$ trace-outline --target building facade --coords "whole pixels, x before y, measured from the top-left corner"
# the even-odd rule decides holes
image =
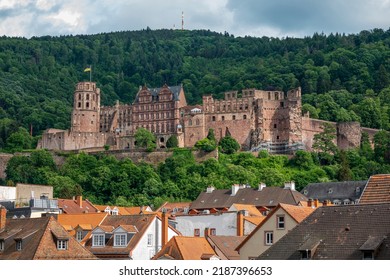
[[[71,126],[70,130],[47,129],[37,147],[53,150],[101,149],[105,146],[115,150],[134,149],[136,145],[134,135],[138,128],[144,128],[155,134],[157,148],[165,148],[168,140],[171,136],[176,136],[180,147],[193,147],[196,142],[206,137],[209,130],[213,128],[217,140],[229,135],[236,139],[241,146],[242,150],[267,150],[271,153],[291,153],[300,149],[310,149],[312,144],[314,135],[322,131],[323,121],[312,119],[308,116],[302,116],[301,92],[300,88],[293,89],[287,92],[246,89],[241,92],[235,91],[226,92],[223,100],[215,99],[210,95],[203,95],[202,105],[188,106],[182,85],[172,87],[165,85],[160,88],[154,88],[140,87],[133,104],[121,104],[117,102],[114,106],[100,107],[100,90],[94,82],[81,82],[76,85],[74,93],[74,101],[71,119]],[[337,130],[338,135],[337,144],[343,148],[355,147],[360,144],[360,138],[362,129],[358,123],[337,124],[331,123]],[[365,129],[371,136],[376,132]]]

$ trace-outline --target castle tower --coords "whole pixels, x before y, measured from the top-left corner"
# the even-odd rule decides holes
[[[289,115],[289,144],[302,143],[302,116],[301,93],[301,88],[298,88],[288,91],[287,95],[288,99]]]
[[[92,82],[79,82],[76,86],[74,94],[74,102],[72,114],[71,127],[71,132],[99,132],[100,120],[99,122],[100,114],[100,89],[96,87],[96,83]]]

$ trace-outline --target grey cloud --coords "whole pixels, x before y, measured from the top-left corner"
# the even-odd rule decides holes
[[[285,34],[300,34],[311,35],[315,32],[326,32],[324,33],[336,32],[355,33],[365,29],[369,29],[377,27],[387,29],[390,24],[390,4],[387,0],[382,1],[378,0],[371,1],[361,0],[330,0],[324,1],[302,0],[249,0],[243,1],[229,0],[226,6],[234,12],[234,20],[249,27],[271,27]]]

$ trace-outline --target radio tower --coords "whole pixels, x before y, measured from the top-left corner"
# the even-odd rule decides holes
[[[182,10],[182,30],[184,30],[184,13]]]

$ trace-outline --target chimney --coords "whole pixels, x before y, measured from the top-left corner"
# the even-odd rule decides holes
[[[216,188],[212,186],[208,186],[206,190],[206,193],[212,193],[215,189]]]
[[[238,211],[237,214],[237,236],[244,236],[244,212],[242,211]]]
[[[76,203],[81,209],[82,207],[82,203],[83,199],[82,201],[82,196],[76,196]]]
[[[328,206],[332,203],[328,200],[324,200],[323,202],[323,206]]]
[[[295,190],[295,182],[293,181],[289,181],[291,182],[285,182],[284,186],[284,190],[285,189]]]
[[[207,227],[206,227],[204,231],[204,237],[206,237],[206,238],[210,236],[211,236],[211,229]]]
[[[314,201],[314,208],[318,208],[319,202],[318,198],[317,200],[316,198]]]
[[[310,199],[307,201],[307,205],[308,207],[312,207],[313,205],[313,201],[314,200]]]
[[[6,212],[7,212],[6,208],[0,205],[0,231],[4,229],[6,224]]]
[[[164,212],[163,210],[162,215],[162,225],[161,242],[161,247],[163,247],[168,241],[168,216],[165,210]]]
[[[262,182],[261,182],[258,187],[258,191],[262,191],[266,186],[266,184]]]
[[[240,185],[238,184],[234,184],[232,187],[231,196],[235,196],[240,188]]]

